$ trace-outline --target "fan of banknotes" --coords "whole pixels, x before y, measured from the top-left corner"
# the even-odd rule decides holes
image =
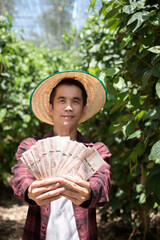
[[[94,147],[87,147],[83,144],[76,141],[72,141],[69,137],[64,137],[57,136],[51,137],[45,139],[39,140],[30,149],[23,153],[21,159],[26,165],[29,169],[34,177],[39,180],[42,179],[61,176],[66,175],[77,177],[80,179],[86,180],[101,167],[104,163],[104,161],[98,152]]]

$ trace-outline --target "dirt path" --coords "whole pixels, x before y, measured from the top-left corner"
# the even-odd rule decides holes
[[[22,205],[22,202],[16,203],[17,200],[15,201],[12,200],[8,205],[7,201],[1,206],[0,207],[0,240],[21,240],[23,230],[26,217],[28,208],[28,206],[24,205]],[[99,236],[99,240],[104,240],[111,239],[118,240],[115,237],[115,226],[116,225],[112,224],[108,226],[106,224],[102,225],[98,224]],[[118,227],[117,226],[116,231],[117,232],[118,230],[118,236],[120,231],[122,236],[117,238],[119,240],[125,240],[129,238],[125,237],[126,231],[122,233],[122,228],[118,229]],[[99,223],[99,213],[97,219]]]
[[[28,206],[23,204],[22,201],[15,199],[10,198],[6,199],[6,200],[2,202],[0,200],[0,240],[21,240],[23,230],[26,217],[28,208]],[[130,238],[131,232],[132,232],[130,228],[121,224],[120,222],[101,223],[99,222],[100,218],[97,218],[99,225],[98,223],[99,236],[99,240],[126,240],[130,239],[135,240],[141,240],[143,239],[142,235],[138,232],[134,236],[133,238]],[[155,222],[157,226],[156,225],[155,232],[155,236],[153,237],[154,236],[145,239],[148,240],[156,240],[160,239],[156,233],[160,228],[158,227],[160,223],[160,216],[155,219],[153,219],[153,223]]]
[[[28,207],[25,205],[19,206],[21,205],[15,204],[13,206],[7,207],[0,206],[0,239],[3,240],[20,240],[22,235],[24,225]]]

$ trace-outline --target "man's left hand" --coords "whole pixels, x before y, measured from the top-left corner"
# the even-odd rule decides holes
[[[64,177],[60,179],[60,182],[63,187],[66,187],[65,191],[61,194],[65,197],[70,200],[77,205],[81,205],[84,202],[91,199],[91,190],[90,183],[87,181],[83,180],[68,176],[62,176]]]

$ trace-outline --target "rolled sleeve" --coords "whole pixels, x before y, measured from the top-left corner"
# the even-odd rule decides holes
[[[20,158],[21,158],[23,152],[27,151],[30,147],[36,143],[36,140],[32,138],[28,138],[28,139],[23,140],[20,144],[16,153],[16,157],[18,161],[16,165],[12,167],[11,172],[12,170],[13,177],[11,180],[11,185],[13,189],[14,193],[15,196],[25,201],[27,203],[25,204],[34,205],[35,203],[35,202],[29,199],[28,196],[28,188],[32,183],[35,179],[28,169],[26,165],[22,162]]]
[[[111,156],[111,154],[109,151],[109,149],[102,143],[98,142],[94,144],[94,146],[97,150],[101,156],[104,160],[105,161],[102,167],[95,173],[89,178],[89,181],[91,189],[91,199],[88,201],[84,202],[81,206],[81,207],[86,208],[90,208],[101,207],[105,205],[109,202],[109,197],[110,181],[111,177],[110,166],[107,161],[108,161]]]

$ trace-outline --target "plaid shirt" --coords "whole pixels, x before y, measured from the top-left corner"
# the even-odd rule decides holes
[[[16,155],[18,162],[12,169],[12,172],[14,175],[11,181],[11,185],[14,191],[15,196],[19,198],[24,200],[29,207],[23,235],[23,240],[45,240],[47,225],[49,217],[50,209],[50,204],[46,204],[40,207],[33,201],[28,198],[27,194],[27,190],[30,185],[35,179],[31,174],[27,167],[23,163],[20,159],[22,153],[29,149],[33,145],[40,139],[54,136],[53,131],[52,131],[42,137],[34,138],[28,138],[22,141],[19,146]],[[98,236],[96,222],[96,207],[100,207],[105,205],[109,201],[108,197],[108,193],[110,185],[110,166],[106,161],[105,164],[93,175],[89,178],[92,194],[91,200],[85,202],[80,206],[73,204],[74,213],[76,221],[77,228],[79,235],[80,240],[94,240],[98,239]],[[94,146],[100,154],[105,161],[109,159],[111,155],[107,147],[103,143],[91,141],[83,136],[78,132],[77,141],[83,143],[87,146]]]

